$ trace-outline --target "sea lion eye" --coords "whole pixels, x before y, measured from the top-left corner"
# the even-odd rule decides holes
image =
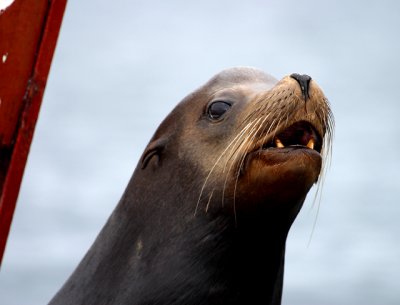
[[[208,114],[211,119],[216,120],[221,118],[224,114],[231,106],[231,104],[227,102],[223,101],[215,101],[209,106],[208,110]]]

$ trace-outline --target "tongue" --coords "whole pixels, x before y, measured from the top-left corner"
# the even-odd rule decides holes
[[[280,145],[286,146],[295,145],[299,145],[306,146],[313,149],[315,143],[314,139],[316,138],[315,133],[310,126],[301,123],[297,123],[288,128],[278,135],[276,138],[278,140],[278,144],[275,139],[275,143],[277,147],[283,147]]]

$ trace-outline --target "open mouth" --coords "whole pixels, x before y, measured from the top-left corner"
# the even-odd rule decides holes
[[[320,153],[322,146],[322,141],[321,137],[313,126],[309,122],[303,121],[299,121],[290,126],[278,134],[269,142],[263,145],[262,149],[275,148],[281,149],[289,147],[306,148],[315,150]]]

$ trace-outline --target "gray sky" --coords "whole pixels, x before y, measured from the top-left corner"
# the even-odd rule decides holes
[[[209,0],[193,3],[186,1],[70,1],[67,9],[24,179],[0,276],[0,299],[7,305],[43,305],[56,293],[83,256],[118,201],[147,142],[158,125],[177,102],[223,68],[247,65],[258,67],[278,78],[294,72],[310,74],[319,84],[330,100],[336,119],[336,128],[332,165],[327,174],[315,230],[309,247],[308,243],[317,211],[312,205],[312,193],[291,231],[288,243],[283,304],[363,305],[400,303],[399,284],[400,264],[399,225],[400,167],[399,152],[400,144],[398,75],[400,70],[399,54],[400,2],[392,1],[213,1]]]

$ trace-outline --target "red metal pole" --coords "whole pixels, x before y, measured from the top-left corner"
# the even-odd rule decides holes
[[[22,178],[40,107],[65,8],[67,0],[16,0],[0,13],[0,264],[3,256],[19,191]]]

